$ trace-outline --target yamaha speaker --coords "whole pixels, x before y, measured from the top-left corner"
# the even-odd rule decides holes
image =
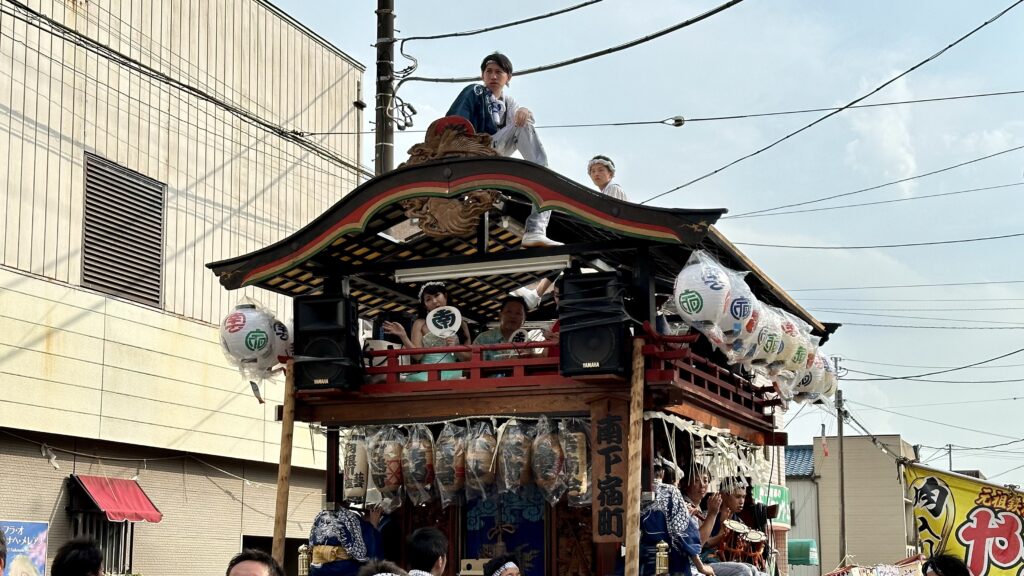
[[[295,363],[295,390],[358,389],[363,381],[359,343],[359,323],[357,313],[357,304],[340,295],[314,295],[296,297],[294,301],[293,332]]]
[[[612,273],[576,274],[564,276],[559,309],[560,339],[560,372],[565,376],[606,375],[626,375],[631,368],[628,345],[629,335],[624,304],[625,285],[620,274]]]

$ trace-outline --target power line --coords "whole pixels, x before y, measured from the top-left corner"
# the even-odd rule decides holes
[[[907,177],[873,186],[852,191],[804,201],[751,211],[730,216],[730,218],[738,218],[747,217],[768,212],[807,205],[843,197],[851,196],[918,179],[949,171],[1006,154],[1019,150],[1024,149],[1024,145],[1014,147],[991,154],[932,171]]]
[[[861,298],[801,298],[801,301],[823,301],[846,302],[921,302],[923,298],[885,299]],[[970,298],[971,301],[979,302],[1024,301],[1024,298]],[[928,302],[963,302],[965,298],[947,299],[942,299],[928,298]]]
[[[760,154],[824,121],[829,118],[872,96],[896,81],[935,59],[998,19],[1015,7],[1023,2],[1024,0],[1018,0],[1012,4],[939,51],[919,62],[910,68],[888,80],[869,92],[853,100],[844,106],[831,112],[755,151],[737,159],[719,168],[662,193],[641,202],[643,204],[689,186],[721,172],[743,161]]]
[[[894,411],[869,405],[864,403],[848,400],[848,403],[854,404],[878,410],[903,417],[926,422],[955,429],[997,437],[1016,440],[1017,437],[965,427],[955,425],[943,422],[918,417],[899,412]]]
[[[776,212],[770,212],[760,211],[732,216],[723,216],[722,219],[750,218],[756,218],[837,210],[851,208],[906,202],[979,192],[995,190],[1024,185],[1024,183],[1014,183],[949,192],[870,202],[850,204],[828,207]]]
[[[944,245],[966,243],[1004,239],[1024,236],[1023,232],[1003,235],[964,239],[911,243],[879,245],[845,246],[814,246],[784,245],[746,242],[734,242],[734,244],[743,246],[764,247],[786,249],[823,250],[848,250],[871,249],[894,248]]]
[[[844,358],[843,362],[851,362],[884,366],[908,368],[930,369],[963,368],[958,367],[942,366],[913,365],[886,363],[860,360],[849,358]],[[1024,365],[1024,364],[1002,364],[1004,365],[988,366],[976,366],[973,368],[982,369],[994,369],[1020,367]]]
[[[988,477],[988,480],[991,480],[995,478],[1017,470],[1023,468],[1024,468],[1024,464],[1005,470],[994,475]]]
[[[1013,330],[1024,329],[1024,326],[1020,327],[977,327],[929,325],[905,325],[883,324],[869,323],[843,322],[842,326],[874,327],[887,328],[912,329],[932,329],[955,330]]]
[[[848,372],[876,377],[880,377],[886,380],[898,380],[935,383],[970,384],[1016,383],[1019,382],[1024,382],[1023,378],[990,380],[947,380],[907,377],[898,377],[886,378],[887,375],[880,374],[852,369],[848,369]],[[874,381],[869,379],[849,378],[844,376],[843,381]]]
[[[1016,322],[989,320],[981,320],[953,318],[926,316],[917,316],[893,314],[882,314],[866,312],[861,312],[837,310],[823,310],[827,312],[846,315],[857,316],[876,317],[906,319],[947,321],[977,323],[986,324],[997,324],[1010,325],[1024,327],[1024,323],[1020,322]]]
[[[978,400],[964,400],[948,402],[896,405],[881,407],[877,409],[885,408],[887,409],[898,408],[912,408],[929,407],[953,405],[973,404],[1024,400],[1024,397],[1005,397],[1003,398],[998,398]],[[873,410],[877,408],[866,408],[866,410]]]
[[[1024,284],[1024,280],[1010,280],[1006,281],[986,281],[947,283],[915,284],[893,285],[861,286],[857,287],[839,287],[788,289],[787,292],[812,291],[843,291],[856,290],[879,289],[915,288],[926,287],[939,287],[962,286],[988,285],[1001,284]],[[960,301],[963,299],[950,300],[953,301]],[[938,300],[928,299],[932,301]]]
[[[570,59],[550,64],[539,66],[514,73],[517,77],[556,69],[620,51],[639,45],[697,23],[726,10],[742,2],[744,0],[730,0],[699,15],[649,35],[612,47]],[[414,81],[441,83],[458,83],[479,80],[479,77],[472,76],[470,77],[448,78],[414,77],[408,77],[401,80],[396,88],[396,92],[403,82]]]
[[[834,312],[869,311],[909,311],[913,312],[930,311],[943,311],[947,312],[970,311],[996,311],[1019,310],[1024,310],[1024,307],[1003,307],[947,308],[843,308],[821,307],[812,307],[807,310]]]
[[[935,371],[899,377],[891,376],[882,376],[877,380],[885,380],[909,378],[919,378],[938,375],[962,370],[986,364],[1024,352],[1024,348],[1021,348],[990,358],[964,365]]]
[[[712,117],[685,118],[681,115],[658,120],[558,124],[552,125],[535,125],[534,129],[567,129],[601,127],[621,127],[651,125],[661,125],[678,127],[688,123],[717,121],[800,114],[839,109],[837,108],[815,108],[811,109]],[[894,101],[872,104],[857,105],[849,108],[867,108],[948,101],[998,96],[1024,94],[1024,90],[994,92],[910,100]],[[361,135],[375,134],[374,130],[361,131],[299,132],[304,136]],[[934,196],[919,196],[911,198],[886,201],[880,203],[916,200]],[[947,195],[1000,188],[1000,186],[981,188],[975,190],[947,193]],[[404,130],[405,133],[426,133],[425,129],[420,130]],[[841,207],[806,210],[806,212],[837,209]],[[1005,185],[1009,186],[1022,185],[1018,183]],[[939,193],[933,197],[944,195]],[[804,211],[786,212],[795,213]]]
[[[382,42],[389,42],[419,40],[432,40],[448,38],[470,36],[515,26],[541,20],[566,13],[601,2],[602,0],[588,0],[588,1],[555,11],[515,21],[474,30],[433,35],[419,36],[412,36],[408,37],[383,40]]]

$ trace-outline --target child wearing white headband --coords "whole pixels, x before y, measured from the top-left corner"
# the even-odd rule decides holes
[[[483,570],[484,576],[521,576],[521,571],[517,564],[517,558],[511,554],[507,554],[492,559],[485,564]]]
[[[621,200],[626,201],[627,199],[621,186],[613,181],[615,170],[615,164],[609,157],[601,155],[597,155],[588,162],[588,174],[593,182],[599,189],[601,193],[615,198]]]

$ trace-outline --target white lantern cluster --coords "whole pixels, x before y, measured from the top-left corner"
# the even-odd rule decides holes
[[[838,384],[835,375],[835,368],[827,358],[818,354],[819,339],[811,335],[811,326],[786,311],[759,301],[745,281],[745,273],[725,268],[705,251],[695,251],[675,280],[674,295],[671,306],[688,325],[704,334],[711,343],[723,353],[731,364],[741,365],[747,370],[763,373],[777,383],[784,397],[803,402],[833,396]]]
[[[285,363],[292,356],[290,331],[287,325],[275,318],[272,313],[254,302],[246,299],[235,306],[234,310],[223,319],[220,329],[222,350],[231,365],[237,367],[245,377],[254,380],[265,379],[277,365]]]

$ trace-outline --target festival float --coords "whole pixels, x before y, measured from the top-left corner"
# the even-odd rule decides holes
[[[775,427],[790,402],[826,402],[836,390],[835,367],[819,349],[837,327],[817,321],[713,226],[726,210],[646,207],[604,196],[540,165],[495,154],[488,139],[457,117],[435,121],[404,164],[359,186],[322,215],[282,241],[243,256],[207,265],[228,291],[254,286],[295,298],[285,405],[277,412],[288,430],[292,419],[321,426],[327,437],[326,509],[381,506],[391,519],[382,530],[383,556],[403,562],[405,535],[420,526],[437,526],[450,538],[449,560],[464,572],[506,551],[518,554],[525,574],[596,574],[637,573],[641,503],[650,498],[656,460],[683,474],[696,463],[706,466],[716,478],[743,476],[756,485],[770,485],[773,472],[764,448],[785,445],[787,436]],[[495,323],[505,295],[561,273],[563,283],[560,306],[545,298],[510,341],[486,346],[465,342],[429,348],[407,348],[380,337],[383,320],[408,324],[414,318],[424,282],[445,282],[449,307],[432,311],[427,323],[432,335],[448,339],[467,324],[476,333]],[[547,235],[565,245],[536,248],[519,246],[530,209],[555,211]],[[730,545],[764,561],[769,553],[738,526]],[[271,360],[233,353],[240,366],[266,371]],[[258,308],[239,308],[235,313],[280,331]],[[245,352],[245,336],[226,334],[225,348]],[[555,319],[561,325],[558,342],[543,338]],[[227,317],[226,333],[241,321]],[[444,361],[422,362],[431,353]]]

